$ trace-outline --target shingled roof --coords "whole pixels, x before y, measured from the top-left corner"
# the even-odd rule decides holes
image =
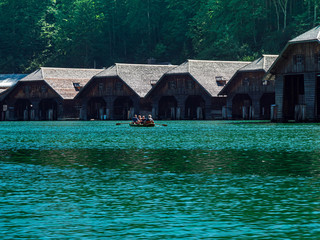
[[[296,37],[289,41],[289,43],[307,42],[316,41],[320,41],[320,25]]]
[[[268,55],[264,54],[263,56],[250,63],[242,68],[238,70],[238,72],[242,72],[257,71],[263,71],[267,72],[273,63],[278,57],[278,55]]]
[[[149,92],[152,87],[151,83],[155,83],[161,78],[163,74],[173,69],[178,66],[172,65],[162,65],[140,64],[129,64],[117,63],[101,72],[95,76],[95,78],[118,77],[124,82],[135,92],[141,97],[145,97],[145,95]]]
[[[192,76],[211,96],[217,96],[219,92],[224,86],[219,86],[217,82],[217,77],[224,80],[229,81],[230,79],[238,69],[243,67],[251,62],[231,61],[219,61],[197,60],[188,60],[174,69],[166,73],[165,76],[169,75],[182,74],[188,74]]]
[[[6,88],[12,87],[14,85],[20,80],[28,75],[26,74],[0,74],[0,87],[1,89]]]
[[[20,80],[26,76],[28,75],[26,74],[0,74],[0,101],[4,96],[4,95],[9,88],[13,86]]]
[[[78,83],[83,86],[95,75],[101,72],[103,69],[87,69],[65,68],[57,68],[41,67],[41,68],[30,74],[21,80],[19,82],[40,81],[44,81],[59,95],[64,99],[73,99],[76,95],[78,93],[75,89],[73,83]]]
[[[269,69],[265,77],[265,79],[271,78],[272,76],[272,72],[274,72],[275,67],[279,61],[281,61],[285,58],[283,57],[286,51],[295,44],[297,44],[309,42],[316,42],[320,43],[320,25],[296,37],[289,41],[288,42],[284,48],[279,56]]]
[[[239,73],[248,72],[255,72],[260,71],[267,72],[272,65],[274,61],[278,58],[278,55],[263,55],[263,56],[250,63],[245,66],[241,68],[234,74],[230,80],[223,88],[219,93],[219,95],[227,95],[230,89],[233,85],[237,79],[236,77],[237,77]]]

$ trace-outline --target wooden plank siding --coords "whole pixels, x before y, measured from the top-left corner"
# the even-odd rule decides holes
[[[273,80],[263,80],[264,75],[278,56],[276,55],[264,55],[251,63],[250,63],[237,71],[224,88],[220,91],[219,95],[227,95],[227,103],[224,109],[224,118],[229,119],[270,119],[271,105],[274,104],[275,86]]]
[[[317,96],[316,92],[317,84],[317,76],[320,71],[320,54],[320,44],[317,42],[300,42],[296,43],[291,43],[286,47],[278,61],[270,72],[276,76],[276,93],[277,117],[277,121],[297,120],[295,116],[298,113],[292,114],[286,113],[287,107],[284,108],[284,104],[287,100],[287,96],[294,94],[287,91],[291,91],[285,88],[289,84],[285,84],[286,81],[294,81],[295,76],[301,75],[303,79],[303,90],[303,95],[295,96],[296,99],[293,103],[291,100],[291,104],[301,105],[305,106],[306,111],[305,114],[305,121],[316,121],[318,113],[316,109],[317,104],[316,103]],[[292,110],[295,106],[291,106]]]

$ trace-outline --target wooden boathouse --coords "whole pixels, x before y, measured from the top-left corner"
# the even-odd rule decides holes
[[[273,118],[276,121],[284,121],[284,122],[292,120],[299,121],[319,121],[320,117],[320,26],[318,26],[289,41],[281,53],[278,59],[273,64],[268,72],[266,79],[275,78],[275,106]]]
[[[238,70],[224,88],[220,91],[219,95],[227,96],[227,104],[223,108],[224,119],[270,119],[270,113],[271,105],[275,103],[275,94],[274,81],[268,80],[263,81],[263,77],[277,58],[279,55],[263,55],[263,56],[249,64]]]
[[[153,116],[157,119],[221,119],[222,113],[221,109],[226,103],[226,98],[217,95],[238,69],[243,67],[250,62],[224,61],[187,60],[186,62],[166,73],[162,77],[158,82],[146,96],[146,99],[151,102]]]
[[[75,119],[79,117],[79,103],[74,98],[81,88],[95,75],[102,71],[102,69],[81,69],[59,68],[52,68],[42,67],[19,81],[15,86],[11,87],[3,97],[3,105],[6,105],[5,120],[56,120]]]
[[[4,120],[6,119],[7,105],[2,103],[4,102],[3,101],[4,97],[10,88],[17,84],[18,81],[27,76],[27,74],[0,74],[0,121]]]
[[[144,114],[151,113],[151,106],[145,99],[146,94],[151,90],[153,85],[156,84],[163,74],[177,67],[173,65],[130,64],[117,63],[93,77],[79,93],[76,97],[77,100],[81,101],[81,108],[80,119],[85,120],[91,120],[126,119],[130,119],[133,114]]]

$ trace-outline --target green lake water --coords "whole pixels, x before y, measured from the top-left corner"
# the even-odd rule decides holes
[[[320,124],[275,124],[259,122],[187,121],[157,122],[168,126],[159,125],[154,128],[134,128],[124,124],[117,127],[116,122],[0,122],[0,239],[320,239]]]

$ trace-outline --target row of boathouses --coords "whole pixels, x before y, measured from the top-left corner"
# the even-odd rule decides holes
[[[106,69],[80,69],[43,67],[28,75],[0,75],[0,120],[66,120],[70,119],[93,120],[103,120],[130,119],[134,114],[138,113],[146,115],[151,113],[155,119],[272,119],[276,121],[286,121],[290,120],[303,121],[307,120],[314,121],[318,120],[320,116],[320,63],[319,26],[289,41],[280,55],[264,55],[252,62],[189,60],[179,66],[171,65],[143,64],[127,64],[117,63]]]

